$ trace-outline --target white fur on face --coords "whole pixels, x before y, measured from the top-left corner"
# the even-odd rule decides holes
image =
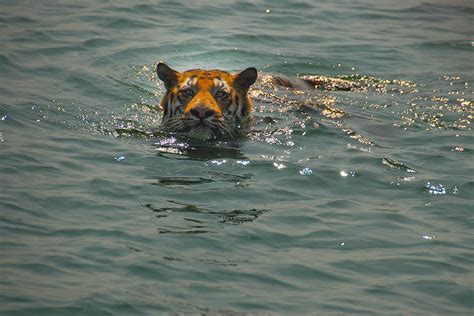
[[[187,79],[183,85],[183,88],[192,88],[197,84],[198,78],[194,76],[192,76],[188,78]]]
[[[226,81],[219,78],[215,78],[213,79],[214,87],[215,91],[217,91],[221,90],[227,92],[225,93],[230,93],[231,90],[229,85],[228,85]]]

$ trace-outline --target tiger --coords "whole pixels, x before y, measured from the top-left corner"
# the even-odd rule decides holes
[[[215,69],[211,70],[193,69],[182,72],[177,71],[171,68],[163,62],[159,62],[156,67],[158,78],[163,81],[166,91],[160,103],[163,114],[161,126],[163,130],[178,134],[182,134],[194,139],[205,140],[225,138],[233,139],[245,134],[249,131],[252,121],[253,102],[248,95],[249,88],[256,82],[258,74],[256,68],[250,67],[236,74],[232,74],[226,71]]]

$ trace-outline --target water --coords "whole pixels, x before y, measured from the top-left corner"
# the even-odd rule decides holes
[[[473,167],[472,100],[473,70],[472,19],[474,8],[468,1],[320,1],[236,1],[148,2],[95,0],[76,3],[65,1],[2,1],[0,5],[0,234],[0,315],[155,315],[161,313],[223,314],[254,313],[258,314],[471,315],[473,310]],[[179,70],[200,67],[237,71],[253,65],[263,74],[322,75],[349,79],[363,88],[355,91],[299,91],[257,83],[251,92],[256,104],[256,126],[247,139],[231,142],[196,142],[155,133],[161,114],[155,107],[164,91],[153,72],[159,59]]]

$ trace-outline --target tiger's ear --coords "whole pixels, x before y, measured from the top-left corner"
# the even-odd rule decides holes
[[[252,67],[250,67],[235,75],[234,84],[234,85],[237,89],[241,89],[248,90],[251,85],[254,84],[257,78],[257,72],[256,68]]]
[[[166,89],[168,90],[170,89],[178,83],[178,72],[174,70],[162,62],[159,62],[156,69],[158,77],[163,81]]]

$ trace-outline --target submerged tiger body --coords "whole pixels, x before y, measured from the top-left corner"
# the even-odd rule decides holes
[[[248,68],[237,74],[233,74],[220,70],[189,70],[181,72],[172,69],[162,62],[157,64],[157,75],[164,83],[166,91],[160,103],[163,113],[162,128],[167,131],[183,134],[195,138],[203,140],[218,138],[234,138],[247,132],[251,124],[251,114],[253,110],[252,100],[248,96],[249,87],[257,80],[257,70],[253,68]]]
[[[195,69],[179,72],[160,62],[156,69],[158,76],[164,83],[166,90],[160,104],[163,112],[162,129],[168,132],[186,135],[190,137],[203,140],[220,138],[231,139],[248,133],[252,125],[253,103],[248,94],[250,87],[257,81],[257,70],[253,68],[248,68],[237,74],[233,74],[220,70],[207,70]],[[367,91],[371,89],[375,91],[385,91],[387,86],[379,84],[368,84],[336,78],[321,76],[307,76],[289,77],[278,75],[264,74],[259,76],[259,82],[251,95],[259,101],[258,94],[264,89],[274,90],[282,87],[296,91],[308,91],[313,90],[332,91],[336,90],[349,91]],[[305,101],[293,105],[304,108],[308,107],[319,108],[322,114],[332,118],[342,116],[344,112],[323,104],[309,104]]]

